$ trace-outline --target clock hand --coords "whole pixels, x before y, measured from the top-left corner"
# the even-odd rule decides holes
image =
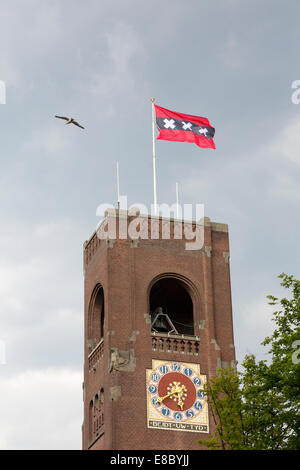
[[[172,392],[171,392],[166,395],[162,397],[159,397],[157,400],[158,403],[160,403],[167,398],[173,395],[179,393],[176,391]]]
[[[178,405],[183,411],[184,403],[181,398],[182,394],[182,393],[175,391],[175,392],[167,394],[166,396],[158,398],[157,401],[157,403],[162,403],[162,401],[169,397],[173,395],[177,395],[176,396],[178,400]]]
[[[176,382],[174,382],[174,386],[172,387],[171,392],[170,392],[166,395],[157,399],[157,403],[162,403],[165,399],[174,395],[177,399],[178,403],[178,406],[183,410],[184,403],[182,399],[182,397],[184,390],[184,386],[180,385],[180,383]]]
[[[182,410],[183,410],[184,404],[183,400],[182,402],[182,396],[183,392],[182,390],[179,394],[178,392],[178,405],[181,409]]]

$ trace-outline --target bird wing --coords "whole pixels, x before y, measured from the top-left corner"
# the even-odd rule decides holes
[[[73,121],[72,123],[77,126],[83,129],[85,128],[78,123],[79,122]]]
[[[59,116],[55,115],[56,119],[57,118],[63,119],[68,121],[70,119],[67,117]]]

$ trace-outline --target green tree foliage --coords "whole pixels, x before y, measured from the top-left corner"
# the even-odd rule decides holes
[[[300,449],[300,282],[292,277],[281,273],[281,285],[289,290],[290,296],[280,299],[268,295],[269,304],[276,307],[273,317],[276,326],[272,335],[264,340],[262,344],[269,347],[270,361],[256,361],[255,355],[246,355],[242,364],[243,370],[239,373],[233,368],[219,369],[217,376],[208,381],[205,390],[211,409],[216,428],[214,435],[207,439],[198,441],[200,445],[210,449],[239,450],[261,450]]]

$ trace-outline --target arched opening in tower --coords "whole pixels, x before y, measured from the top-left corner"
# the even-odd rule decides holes
[[[193,302],[185,284],[181,281],[175,278],[164,278],[157,281],[152,287],[150,293],[150,308],[152,331],[156,332],[174,334],[194,335]]]
[[[103,289],[101,285],[97,285],[94,290],[91,298],[89,310],[89,340],[89,350],[93,349],[100,341],[104,336],[104,293]]]

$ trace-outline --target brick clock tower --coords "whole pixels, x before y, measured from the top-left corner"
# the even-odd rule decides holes
[[[214,430],[214,423],[202,389],[206,380],[216,374],[217,368],[235,364],[230,279],[228,225],[212,222],[206,217],[201,221],[205,239],[201,249],[186,249],[186,238],[178,239],[178,229],[184,224],[173,219],[156,218],[157,234],[153,237],[150,216],[139,216],[149,236],[100,239],[96,232],[84,245],[85,299],[84,401],[83,449],[100,450],[106,449],[125,450],[183,450],[200,449],[197,439],[203,439]],[[134,217],[125,211],[109,210],[106,214],[106,222],[115,221],[117,235],[120,224],[134,222]],[[166,222],[170,228],[170,237],[165,237],[163,232]]]

